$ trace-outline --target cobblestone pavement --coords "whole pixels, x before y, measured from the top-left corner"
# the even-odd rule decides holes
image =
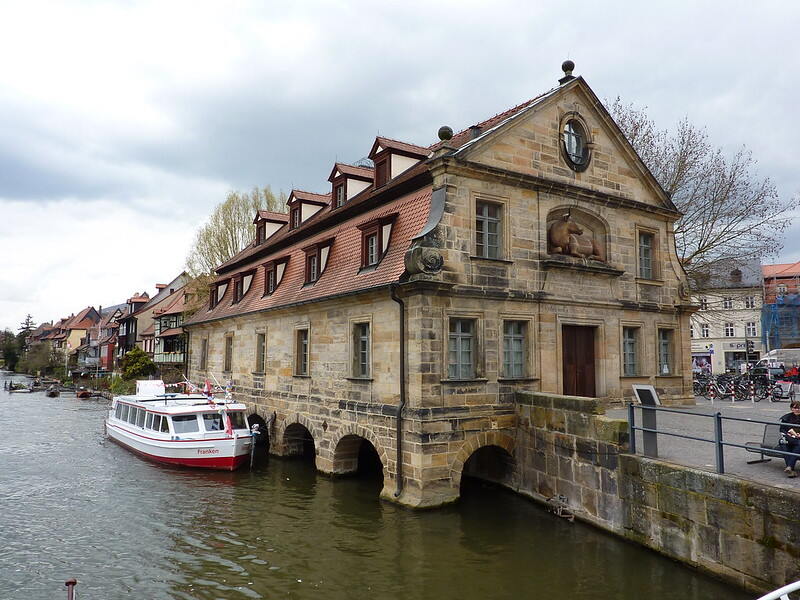
[[[768,421],[778,421],[781,416],[789,412],[789,401],[774,402],[762,401],[758,403],[744,402],[717,401],[713,403],[698,397],[695,406],[679,408],[680,413],[658,412],[658,429],[713,440],[714,436],[714,414],[720,412],[723,416]],[[748,460],[758,459],[759,455],[738,448],[724,447],[725,473],[773,486],[800,491],[800,476],[790,480],[783,471],[785,465],[783,459],[774,457],[768,463],[746,464]],[[658,434],[659,459],[715,472],[715,444],[685,439]],[[763,435],[764,424],[751,422],[723,420],[723,441],[737,443],[760,442]],[[607,409],[606,416],[627,420],[627,408]],[[641,432],[637,432],[637,453],[642,454]],[[642,410],[635,409],[637,425],[641,426]],[[686,413],[701,413],[709,416],[699,416]],[[800,461],[795,468],[800,472]]]

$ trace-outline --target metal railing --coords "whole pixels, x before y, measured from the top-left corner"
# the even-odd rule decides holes
[[[758,600],[790,600],[788,594],[791,592],[800,591],[800,581],[799,581],[773,591],[757,599]]]
[[[780,450],[776,448],[765,448],[724,440],[723,431],[723,422],[728,421],[784,426],[788,425],[779,421],[772,421],[748,418],[724,416],[719,412],[710,415],[703,413],[686,411],[681,409],[672,409],[667,407],[632,404],[628,404],[628,426],[630,453],[635,455],[637,451],[636,431],[643,431],[644,455],[658,458],[655,440],[657,435],[662,435],[715,444],[715,451],[716,473],[725,474],[725,460],[724,451],[725,447],[741,448],[751,452],[769,451],[770,455],[789,456],[798,456],[797,453]],[[695,416],[713,420],[714,428],[714,439],[700,437],[663,430],[655,426],[655,417],[659,412],[672,413]],[[635,420],[635,412],[637,408],[643,411],[643,422],[648,414],[644,411],[652,411],[649,426],[637,426]],[[651,443],[656,450],[654,454],[648,453],[648,447]]]
[[[154,362],[159,363],[181,363],[185,362],[185,352],[177,352],[173,353],[167,352],[156,352],[154,355]]]

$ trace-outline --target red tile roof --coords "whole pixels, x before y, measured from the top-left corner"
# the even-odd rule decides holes
[[[165,315],[183,313],[185,306],[185,295],[182,287],[170,296],[163,302],[161,307],[154,310],[152,316],[157,317]]]
[[[370,167],[362,167],[336,162],[327,181],[332,181],[337,171],[344,175],[350,175],[355,177],[366,178],[372,180],[374,179],[374,168]]]
[[[95,325],[97,321],[96,315],[97,314],[93,307],[87,307],[69,321],[64,327],[68,329],[87,329]]]
[[[427,157],[430,153],[430,149],[428,148],[379,136],[377,136],[369,155],[371,158],[378,151],[377,148],[380,147],[384,149],[392,149],[417,155],[422,158]]]
[[[800,261],[793,263],[789,263],[766,265],[762,265],[762,273],[765,278],[772,277],[793,277],[800,276]]]
[[[180,335],[184,333],[181,327],[171,328],[165,330],[160,333],[157,337],[168,337],[178,335]]]
[[[293,203],[297,200],[327,205],[330,201],[331,197],[331,193],[325,194],[320,194],[299,190],[292,190],[290,195],[289,202]]]
[[[280,284],[272,295],[264,297],[264,269],[258,267],[248,292],[238,304],[232,304],[233,286],[229,285],[222,300],[211,310],[202,309],[187,321],[186,325],[318,299],[377,287],[397,281],[404,271],[404,256],[412,238],[425,226],[430,208],[431,190],[429,186],[394,200],[374,209],[359,213],[348,220],[305,239],[299,240],[289,247],[240,266],[235,272],[243,272],[288,255],[290,258]],[[389,215],[397,213],[386,254],[375,269],[360,273],[362,235],[357,225]],[[324,271],[314,285],[305,285],[305,255],[304,248],[330,238],[334,238]],[[218,277],[217,281],[227,280],[232,273]]]
[[[288,223],[289,219],[289,215],[285,213],[281,213],[259,209],[253,221],[254,224],[260,219],[268,221],[283,223]]]

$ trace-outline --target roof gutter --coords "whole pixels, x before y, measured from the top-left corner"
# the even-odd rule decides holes
[[[400,401],[397,409],[396,420],[396,465],[397,465],[395,498],[399,497],[403,490],[403,469],[402,446],[402,415],[406,402],[406,358],[407,348],[405,330],[405,306],[404,301],[396,294],[397,284],[392,284],[390,287],[391,298],[400,305],[400,325],[399,329],[400,339]]]

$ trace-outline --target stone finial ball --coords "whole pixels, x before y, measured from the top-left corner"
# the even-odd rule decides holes
[[[562,63],[562,70],[566,73],[570,73],[574,70],[575,66],[574,62],[571,60],[567,60]]]
[[[444,141],[449,140],[453,137],[453,131],[451,127],[445,125],[439,128],[438,132],[438,136],[440,140]]]

